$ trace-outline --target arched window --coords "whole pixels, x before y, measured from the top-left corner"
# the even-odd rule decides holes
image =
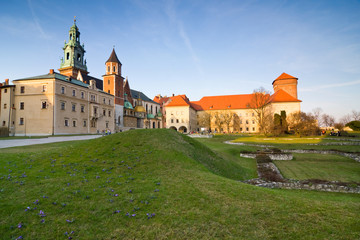
[[[154,121],[153,124],[153,128],[156,128],[155,123]]]
[[[160,128],[160,122],[158,122],[158,128]]]
[[[114,65],[113,70],[113,72],[115,72],[115,68],[116,69]]]
[[[146,111],[148,114],[148,105],[146,103]]]
[[[158,110],[157,109],[157,105],[155,108],[155,114],[157,114]]]
[[[153,114],[153,106],[151,104],[151,112],[149,113]]]
[[[110,66],[108,66],[108,72],[110,72]]]
[[[66,55],[66,59],[69,60],[69,52],[67,52]]]
[[[70,34],[70,40],[72,40],[72,34]]]

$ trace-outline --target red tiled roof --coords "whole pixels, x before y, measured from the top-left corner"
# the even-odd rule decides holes
[[[178,96],[171,97],[171,102],[166,105],[167,106],[191,106],[189,99],[185,96],[187,95],[176,95]]]
[[[275,80],[289,79],[293,79],[297,77],[294,77],[284,72],[285,73],[283,73],[276,79]]]
[[[248,108],[247,106],[250,102],[253,95],[254,94],[242,94],[240,95],[235,95],[213,96],[208,96],[204,97],[198,101],[196,101],[190,102],[193,104],[193,108],[197,110],[215,110],[236,109],[244,109]]]
[[[171,97],[163,97],[159,98],[159,96],[155,96],[153,100],[154,101],[160,104],[161,106],[168,101]]]
[[[270,97],[269,102],[300,102],[302,101],[292,96],[283,90],[281,89],[276,92]]]

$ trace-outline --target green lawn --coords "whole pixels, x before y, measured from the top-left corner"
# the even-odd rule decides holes
[[[2,239],[14,239],[21,236],[25,239],[66,239],[70,236],[74,239],[357,239],[360,235],[360,196],[356,194],[331,193],[295,190],[276,190],[261,188],[241,183],[236,179],[250,177],[254,174],[253,161],[237,158],[237,147],[222,147],[218,144],[227,137],[220,137],[203,144],[171,130],[161,129],[157,130],[135,130],[86,141],[49,144],[0,150],[0,231]]]
[[[313,154],[302,154],[294,153],[294,159],[290,161],[274,161],[276,165],[279,169],[285,178],[292,179],[302,180],[309,179],[319,179],[333,181],[352,182],[356,182],[360,183],[360,163],[346,157],[335,155]]]

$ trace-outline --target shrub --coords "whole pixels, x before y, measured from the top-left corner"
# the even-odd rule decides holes
[[[348,123],[345,125],[349,127],[353,130],[356,131],[360,131],[360,121],[352,121]]]

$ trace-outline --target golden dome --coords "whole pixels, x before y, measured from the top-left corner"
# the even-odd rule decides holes
[[[140,105],[139,105],[135,107],[135,112],[146,112],[146,111],[144,107]]]

